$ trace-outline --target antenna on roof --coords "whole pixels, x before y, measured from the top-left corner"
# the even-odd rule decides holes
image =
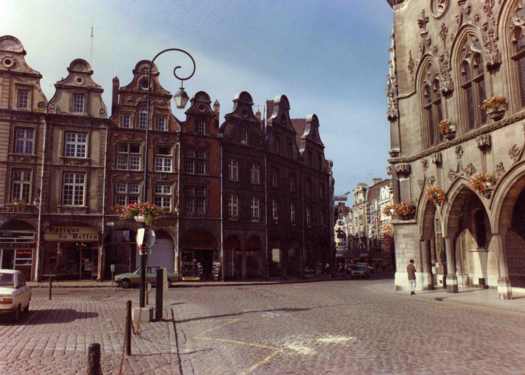
[[[94,25],[91,26],[90,37],[90,62],[93,67],[93,59],[94,41]]]

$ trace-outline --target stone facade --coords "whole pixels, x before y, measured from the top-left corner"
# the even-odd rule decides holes
[[[471,285],[497,287],[501,298],[511,298],[511,289],[525,286],[525,253],[520,250],[525,234],[521,213],[525,203],[525,161],[522,156],[525,145],[524,117],[525,93],[525,3],[521,0],[440,1],[388,0],[394,11],[394,25],[387,92],[391,142],[390,159],[395,201],[415,208],[415,212],[408,209],[394,221],[397,256],[396,288],[407,287],[406,264],[411,257],[416,261],[419,288],[447,287],[452,293]]]
[[[268,115],[254,114],[250,93],[242,92],[234,100],[234,108],[220,125],[220,105],[202,90],[193,96],[184,120],[176,119],[171,110],[172,94],[161,86],[158,69],[150,64],[144,59],[135,65],[131,82],[122,87],[117,77],[113,78],[111,112],[109,117],[101,96],[104,89],[93,80],[93,70],[86,60],[76,59],[69,65],[67,77],[56,83],[54,97],[47,102],[40,87],[41,75],[26,64],[24,46],[13,36],[2,36],[0,40],[0,267],[22,269],[30,279],[41,279],[51,275],[61,278],[108,278],[113,273],[134,271],[138,265],[135,241],[137,223],[119,218],[116,207],[138,202],[153,202],[165,211],[153,224],[156,242],[148,259],[148,265],[166,267],[180,278],[189,277],[236,279],[276,276],[303,276],[305,270],[320,263],[333,263],[333,187],[332,163],[324,158],[324,146],[319,135],[319,121],[316,115],[301,119],[290,119],[290,105],[285,95],[267,102]]]

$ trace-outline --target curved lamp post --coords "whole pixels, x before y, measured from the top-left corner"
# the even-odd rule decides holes
[[[144,160],[143,164],[144,168],[143,198],[146,203],[148,200],[148,166],[149,132],[150,125],[153,126],[152,116],[150,114],[151,109],[152,79],[152,70],[155,62],[162,54],[169,52],[178,52],[188,56],[192,64],[192,72],[186,76],[179,76],[177,72],[181,67],[180,65],[175,66],[173,70],[173,75],[180,81],[181,85],[179,89],[173,97],[175,104],[178,109],[184,109],[189,99],[188,95],[184,89],[184,81],[189,80],[195,74],[196,68],[196,64],[192,55],[188,52],[182,49],[176,48],[168,48],[157,53],[149,63],[147,84],[148,89],[146,94],[147,96],[147,106],[146,110],[147,114],[147,124],[145,136]],[[148,249],[140,254],[141,264],[141,283],[139,299],[140,307],[145,307],[146,266]]]

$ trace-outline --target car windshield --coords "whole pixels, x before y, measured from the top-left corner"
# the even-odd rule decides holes
[[[12,287],[14,284],[14,279],[13,281],[14,276],[13,274],[5,273],[0,273],[0,287],[4,287],[7,286]]]

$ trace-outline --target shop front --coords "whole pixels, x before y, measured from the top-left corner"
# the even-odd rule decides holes
[[[73,225],[51,225],[44,233],[43,278],[52,275],[58,279],[96,279],[98,274],[98,265],[100,245],[100,236],[99,231],[95,228],[87,226]]]
[[[183,280],[209,280],[218,279],[220,273],[222,268],[219,261],[219,253],[217,247],[217,243],[214,237],[211,233],[204,231],[199,231],[195,230],[187,232],[183,237],[183,242],[180,267]]]
[[[31,280],[33,260],[36,245],[35,238],[36,236],[34,228],[29,224],[19,221],[11,221],[0,227],[0,268],[9,269],[15,269],[21,271],[25,276],[27,280]]]

